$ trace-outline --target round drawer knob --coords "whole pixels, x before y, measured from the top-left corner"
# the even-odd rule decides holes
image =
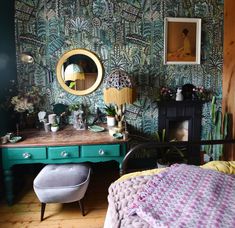
[[[69,155],[69,153],[65,151],[62,151],[61,154],[62,157],[68,157]]]
[[[99,150],[99,155],[101,155],[101,156],[105,154],[104,150],[102,149]]]
[[[22,154],[23,158],[28,159],[32,156],[31,155],[30,153],[24,153]]]

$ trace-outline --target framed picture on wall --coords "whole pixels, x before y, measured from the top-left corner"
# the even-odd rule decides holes
[[[193,18],[178,18],[166,17],[164,23],[164,64],[200,64],[201,42],[201,19]]]

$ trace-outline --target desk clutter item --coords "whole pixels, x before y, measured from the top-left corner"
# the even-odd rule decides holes
[[[49,132],[50,130],[50,123],[44,123],[44,128],[45,132]]]
[[[5,144],[9,141],[8,140],[7,136],[2,136],[1,139],[1,144]]]
[[[39,122],[43,122],[46,117],[46,112],[44,111],[40,111],[39,113],[38,111],[38,116]]]
[[[51,130],[53,132],[57,132],[59,130],[60,118],[60,117],[55,114],[56,113],[50,114],[48,116],[48,122],[46,116],[46,112],[44,111],[40,111],[38,114],[39,121],[43,123],[43,125],[45,132],[49,132]]]
[[[9,142],[14,143],[16,143],[22,139],[22,137],[20,136],[14,136],[10,138],[9,141]]]
[[[13,133],[7,133],[5,136],[1,137],[1,144],[5,144],[9,142],[11,143],[15,143],[21,140],[23,138],[20,136],[14,136]]]
[[[68,203],[78,201],[83,216],[85,215],[82,200],[86,192],[90,179],[91,168],[87,164],[82,163],[78,164],[60,164],[46,165],[39,173],[34,180],[33,185],[34,190],[38,198],[41,203],[41,221],[43,220],[45,209],[47,203]]]
[[[57,124],[52,124],[51,127],[51,131],[53,132],[57,132],[59,129],[59,125]]]
[[[85,130],[86,128],[86,120],[84,115],[84,111],[82,110],[75,110],[77,111],[73,111],[73,125],[76,130]]]
[[[54,124],[57,123],[56,118],[56,114],[49,114],[48,117],[48,121],[50,124]]]
[[[88,130],[95,132],[101,132],[105,130],[105,128],[103,127],[101,127],[97,125],[91,125],[93,126],[88,126]]]
[[[122,133],[114,133],[113,136],[114,138],[119,139],[123,138],[123,137]]]

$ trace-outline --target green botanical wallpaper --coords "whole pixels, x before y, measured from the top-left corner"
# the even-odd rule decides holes
[[[175,88],[189,82],[197,86],[202,86],[211,90],[221,99],[222,90],[223,16],[223,0],[217,0],[86,0],[15,0],[15,26],[17,57],[17,67],[18,81],[21,88],[36,84],[47,98],[44,109],[49,112],[53,104],[59,103],[70,104],[78,102],[82,102],[90,108],[91,112],[95,112],[96,107],[103,109],[103,84],[93,93],[86,96],[78,97],[65,92],[57,82],[55,72],[57,61],[64,52],[76,48],[86,48],[96,53],[102,61],[106,79],[112,69],[119,68],[128,72],[134,79],[138,95],[138,99],[134,104],[127,107],[126,114],[128,123],[136,130],[149,134],[157,131],[158,113],[157,103],[155,98],[156,90],[165,85]],[[202,18],[202,24],[201,65],[163,65],[164,36],[164,17],[177,17]],[[203,136],[210,126],[208,121],[209,113],[209,104],[204,104],[202,124],[203,128]],[[24,64],[20,60],[18,55],[23,52],[31,52],[35,59],[35,64]]]

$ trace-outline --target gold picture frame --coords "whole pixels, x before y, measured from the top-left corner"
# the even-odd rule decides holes
[[[164,64],[200,64],[201,46],[201,19],[195,18],[180,18],[166,17],[164,21]]]

